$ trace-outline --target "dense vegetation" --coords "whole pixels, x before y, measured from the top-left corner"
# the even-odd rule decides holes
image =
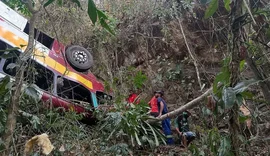
[[[61,113],[57,110],[47,108],[45,104],[33,98],[37,93],[33,84],[23,86],[23,78],[31,66],[24,61],[24,57],[31,56],[34,36],[30,34],[29,43],[25,54],[13,68],[18,69],[15,79],[16,84],[7,77],[1,80],[0,89],[0,147],[1,153],[14,155],[18,153],[23,154],[26,141],[36,135],[47,133],[52,143],[55,147],[51,155],[187,155],[269,155],[270,109],[269,57],[270,43],[270,29],[269,24],[270,10],[270,3],[265,0],[184,0],[158,1],[154,0],[136,1],[103,0],[96,4],[91,0],[87,2],[74,0],[68,1],[57,0],[41,1],[35,0],[34,5],[29,5],[31,1],[20,1],[13,0],[5,2],[27,17],[32,25],[37,27],[66,44],[75,43],[92,49],[95,60],[95,65],[91,70],[108,88],[112,88],[114,92],[114,102],[115,109],[109,112],[95,111],[96,116],[100,119],[97,125],[91,126],[83,124],[78,121],[83,117],[72,112]],[[192,111],[191,129],[196,132],[197,138],[189,147],[188,151],[183,151],[177,146],[166,146],[163,135],[159,130],[160,126],[159,122],[149,122],[147,103],[155,89],[163,89],[170,111],[183,110],[188,102],[192,101]],[[141,104],[127,107],[125,100],[130,90],[141,92]],[[41,149],[34,148],[32,155],[41,155]],[[193,99],[204,95],[199,101]],[[202,94],[207,90],[210,94]]]

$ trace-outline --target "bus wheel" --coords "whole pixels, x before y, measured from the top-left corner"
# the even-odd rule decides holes
[[[93,58],[90,52],[86,49],[80,46],[74,45],[69,47],[68,47],[65,53],[66,58],[70,65],[76,70],[80,72],[84,72],[90,69],[90,68],[93,64]]]

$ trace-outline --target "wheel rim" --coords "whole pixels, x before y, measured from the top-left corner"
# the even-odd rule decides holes
[[[81,64],[83,64],[87,62],[88,62],[88,56],[86,52],[84,51],[74,51],[73,53],[73,57],[75,61]]]

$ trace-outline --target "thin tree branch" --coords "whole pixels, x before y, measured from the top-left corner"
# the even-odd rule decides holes
[[[243,0],[244,4],[247,9],[249,14],[250,14],[251,18],[254,23],[254,24],[258,25],[257,24],[255,20],[249,7],[246,1],[247,0]]]
[[[29,22],[29,29],[28,44],[26,49],[22,55],[21,60],[17,61],[20,67],[21,68],[15,72],[17,72],[15,76],[16,87],[14,91],[12,91],[11,100],[8,109],[7,121],[5,127],[6,128],[5,132],[3,136],[4,145],[6,150],[1,154],[5,156],[9,155],[9,151],[10,144],[12,140],[14,131],[15,131],[17,119],[16,117],[18,112],[19,106],[19,102],[22,91],[23,82],[24,76],[24,72],[27,66],[27,56],[31,56],[33,52],[34,42],[35,44],[34,36],[35,38],[34,34],[35,22],[37,18],[37,15],[40,10],[35,10],[33,7],[32,2],[29,0],[27,1],[27,5],[29,10],[32,14],[31,18]],[[42,7],[37,7],[40,8]]]
[[[199,85],[202,90],[202,86],[199,72],[198,65],[197,61],[192,52],[187,41],[186,36],[184,32],[183,27],[181,23],[181,20],[178,18],[177,17],[179,25],[184,39],[186,46],[190,56],[193,60],[193,61],[195,68],[196,72]]]

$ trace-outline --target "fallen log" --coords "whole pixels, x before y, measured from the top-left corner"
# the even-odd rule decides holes
[[[161,116],[161,117],[155,119],[154,121],[161,121],[166,119],[167,118],[171,118],[178,115],[178,114],[183,112],[188,109],[190,109],[196,107],[199,103],[201,101],[212,92],[213,88],[212,90],[212,87],[210,88],[204,93],[200,96],[191,101],[177,109]]]

